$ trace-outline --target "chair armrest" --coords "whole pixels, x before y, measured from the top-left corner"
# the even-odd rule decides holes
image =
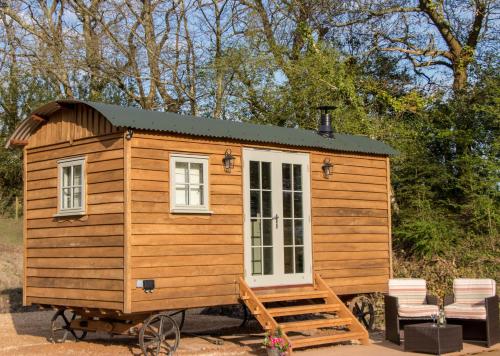
[[[397,344],[400,344],[400,338],[399,334],[400,328],[398,314],[398,298],[393,296],[384,295],[384,301],[385,321],[386,339],[391,341]]]
[[[396,312],[397,311],[399,303],[397,297],[388,295],[384,295],[384,300],[385,306],[390,306],[391,308],[395,308]]]
[[[439,304],[439,298],[437,296],[431,295],[426,295],[426,304],[430,305],[434,305],[438,306]]]
[[[487,313],[487,317],[490,318],[495,318],[497,321],[499,318],[499,297],[496,295],[491,297],[485,298],[485,305]]]
[[[491,297],[485,298],[485,304],[487,316],[486,322],[487,342],[487,346],[489,347],[499,342],[500,340],[500,331],[499,308],[499,296],[493,296]]]
[[[454,301],[454,295],[452,294],[450,295],[445,295],[443,302],[444,306],[446,306],[454,303],[455,299]]]

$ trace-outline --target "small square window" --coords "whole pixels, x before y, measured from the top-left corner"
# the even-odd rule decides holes
[[[172,154],[170,157],[170,171],[171,193],[171,212],[191,213],[208,212],[208,157],[202,156],[185,155],[179,154]]]
[[[59,198],[58,211],[57,215],[81,215],[85,214],[85,158],[80,157],[78,158],[71,158],[58,161],[58,196]]]

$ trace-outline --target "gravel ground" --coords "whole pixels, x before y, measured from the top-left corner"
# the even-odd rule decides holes
[[[52,355],[56,356],[77,355],[141,355],[135,338],[116,337],[112,338],[105,334],[90,334],[85,341],[80,342],[68,341],[63,344],[53,344],[47,341],[49,334],[49,323],[54,311],[39,311],[35,312],[0,314],[0,355]],[[238,327],[240,320],[226,317],[210,315],[200,315],[198,310],[193,310],[187,315],[180,346],[177,355],[182,356],[187,355],[200,356],[267,355],[261,347],[262,334],[257,324],[253,322],[243,329]],[[354,345],[340,345],[327,347],[307,349],[296,353],[301,356],[318,356],[337,355],[360,356],[382,356],[413,355],[408,353],[403,353],[402,348],[382,341],[383,333],[372,333],[372,345],[368,346]],[[500,344],[492,349],[487,349],[477,345],[464,344],[464,352],[460,355],[466,355],[500,356]],[[223,340],[223,345],[216,345],[204,338],[193,334],[208,336],[209,340]]]

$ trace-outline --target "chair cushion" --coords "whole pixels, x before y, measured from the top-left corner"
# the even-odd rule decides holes
[[[398,309],[398,313],[400,317],[423,317],[430,318],[432,314],[438,315],[439,311],[438,306],[434,305],[423,304],[419,305],[415,304],[400,304]]]
[[[444,309],[446,318],[467,319],[475,319],[486,320],[486,309],[484,305],[476,304],[468,304],[452,303],[454,304],[447,305]]]
[[[453,283],[453,287],[455,299],[455,303],[462,304],[484,304],[484,299],[488,297],[494,296],[496,292],[496,284],[494,280],[490,279],[455,279]]]
[[[426,301],[426,296],[427,292],[426,287],[426,281],[423,279],[389,279],[389,285],[388,292],[390,296],[398,297],[398,302],[401,306],[401,304],[424,304]]]

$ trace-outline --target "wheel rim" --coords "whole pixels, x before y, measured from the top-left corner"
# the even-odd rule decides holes
[[[67,339],[69,335],[76,341],[84,339],[87,334],[87,331],[75,330],[70,327],[71,321],[76,320],[77,314],[73,312],[63,309],[59,309],[54,315],[51,320],[51,338],[50,338],[53,343],[64,343]]]
[[[181,310],[173,312],[169,314],[168,315],[175,321],[178,326],[179,330],[181,331],[184,325],[186,313],[186,312],[185,308],[184,310]]]
[[[169,355],[173,355],[175,352],[178,346],[180,338],[180,332],[176,322],[167,313],[160,313],[152,316],[145,321],[140,331],[139,338],[140,346],[143,354],[148,356]]]
[[[352,299],[349,305],[351,311],[354,315],[363,325],[366,329],[371,330],[373,329],[374,321],[374,308],[373,303],[371,299],[365,296],[359,296]]]

